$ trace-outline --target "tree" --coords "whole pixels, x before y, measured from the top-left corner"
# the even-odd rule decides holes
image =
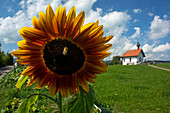
[[[121,64],[120,60],[120,56],[114,56],[112,59],[113,66],[114,65]]]
[[[12,57],[11,53],[4,54],[6,53],[3,51],[1,52],[0,53],[0,67],[2,67],[8,65],[12,65],[13,63],[13,55]]]

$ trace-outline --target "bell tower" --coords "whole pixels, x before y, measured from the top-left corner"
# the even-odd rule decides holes
[[[137,49],[141,48],[140,47],[140,45],[138,41],[136,47],[137,45]]]

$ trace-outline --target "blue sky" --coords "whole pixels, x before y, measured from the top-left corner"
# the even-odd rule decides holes
[[[113,56],[120,55],[120,56],[128,50],[132,49],[136,49],[136,44],[138,40],[141,45],[141,47],[146,55],[145,60],[170,60],[170,4],[170,0],[5,0],[2,2],[0,2],[0,40],[2,44],[2,48],[5,52],[10,51],[17,50],[17,41],[22,40],[18,32],[19,29],[25,26],[29,26],[32,27],[31,21],[33,16],[38,16],[39,11],[45,12],[47,5],[50,4],[55,12],[57,7],[61,4],[66,7],[67,11],[68,12],[72,6],[76,6],[77,14],[84,9],[86,18],[85,19],[85,24],[90,22],[94,22],[99,19],[99,24],[104,25],[104,35],[114,35],[114,38],[108,43],[112,43],[113,45],[110,51],[113,53],[106,59],[111,59]]]

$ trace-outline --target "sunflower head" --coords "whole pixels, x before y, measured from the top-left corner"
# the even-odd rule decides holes
[[[39,16],[39,20],[34,16],[32,20],[33,28],[29,27],[24,27],[19,30],[20,35],[25,40],[18,41],[19,49],[11,53],[18,58],[16,61],[24,65],[29,65],[21,74],[30,77],[27,87],[37,82],[37,88],[40,88],[44,86],[49,85],[49,91],[51,95],[56,94],[59,90],[63,96],[68,96],[69,94],[73,95],[79,91],[79,84],[87,92],[89,92],[89,87],[87,81],[95,83],[93,79],[97,77],[96,75],[107,71],[108,67],[101,61],[112,53],[106,52],[111,48],[111,44],[105,44],[111,40],[113,36],[109,36],[103,37],[103,25],[98,25],[98,21],[93,23],[89,23],[83,26],[84,21],[85,17],[84,11],[80,12],[76,17],[76,10],[73,6],[66,16],[66,7],[61,8],[61,4],[57,9],[55,14],[49,4],[46,10],[46,14],[40,10]]]

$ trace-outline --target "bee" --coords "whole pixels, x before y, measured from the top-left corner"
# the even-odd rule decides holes
[[[68,48],[66,47],[64,47],[63,51],[63,55],[67,55]]]

